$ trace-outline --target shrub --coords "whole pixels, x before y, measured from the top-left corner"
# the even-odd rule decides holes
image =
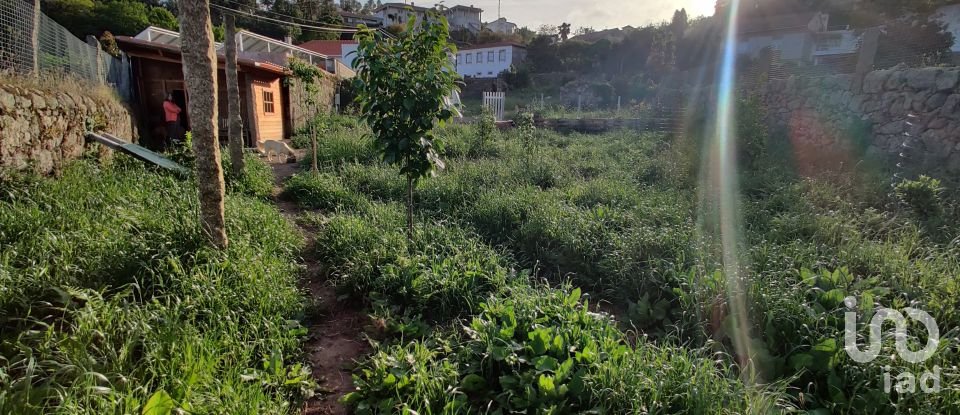
[[[899,200],[913,212],[920,220],[925,220],[937,217],[942,213],[941,196],[943,189],[940,181],[925,175],[921,175],[917,180],[905,180],[897,184],[895,188],[895,193]]]

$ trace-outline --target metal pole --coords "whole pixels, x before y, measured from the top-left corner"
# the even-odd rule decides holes
[[[617,105],[617,113],[619,114],[621,110],[621,96],[618,96]]]

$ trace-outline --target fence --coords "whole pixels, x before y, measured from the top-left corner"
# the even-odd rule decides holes
[[[116,58],[103,51],[95,38],[89,37],[89,43],[77,38],[63,27],[42,13],[39,8],[40,0],[2,0],[0,4],[0,72],[8,72],[37,75],[70,76],[101,84],[112,84],[122,96],[126,97],[129,90],[130,66],[125,57]]]
[[[505,92],[483,92],[483,107],[491,110],[497,121],[501,121],[504,119],[505,97]]]

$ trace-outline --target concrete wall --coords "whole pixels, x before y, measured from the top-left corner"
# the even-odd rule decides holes
[[[290,133],[295,134],[319,113],[329,113],[333,111],[335,98],[337,91],[337,80],[332,76],[326,75],[317,79],[318,85],[318,92],[315,100],[316,104],[316,111],[308,102],[308,96],[305,88],[297,78],[291,77],[286,78],[286,81],[289,93],[289,109],[291,128]]]
[[[862,81],[862,90],[857,88],[853,75],[835,75],[817,78],[804,78],[792,77],[786,80],[771,80],[757,91],[766,107],[771,122],[785,127],[795,150],[810,157],[826,157],[831,154],[849,154],[850,146],[859,139],[850,131],[851,122],[872,126],[872,132],[866,141],[867,151],[897,159],[905,152],[908,158],[905,162],[907,168],[952,175],[960,174],[960,90],[958,84],[960,68],[937,68],[907,69],[895,68],[867,73]]]
[[[71,90],[42,90],[0,81],[0,169],[31,170],[43,174],[57,173],[69,161],[83,156],[86,150],[95,149],[101,157],[108,157],[110,152],[100,145],[87,144],[84,135],[87,123],[92,123],[99,129],[125,139],[137,141],[135,124],[129,111],[118,99],[107,94],[88,94],[80,88],[63,88]]]

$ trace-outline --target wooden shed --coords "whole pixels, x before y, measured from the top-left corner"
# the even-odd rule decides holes
[[[117,36],[116,40],[120,48],[130,57],[133,70],[133,100],[137,107],[141,128],[141,140],[148,146],[156,148],[163,147],[165,142],[165,123],[162,105],[167,94],[172,94],[175,101],[184,111],[180,121],[183,131],[189,130],[189,115],[187,111],[188,96],[185,89],[180,52],[178,42],[139,39],[133,37]],[[253,147],[259,142],[285,139],[291,135],[289,117],[289,95],[282,79],[288,74],[285,68],[275,63],[244,58],[238,58],[239,85],[246,146]],[[217,82],[218,86],[218,120],[221,141],[226,139],[228,106],[226,88],[219,87],[225,84],[225,58],[221,52],[218,56]]]

